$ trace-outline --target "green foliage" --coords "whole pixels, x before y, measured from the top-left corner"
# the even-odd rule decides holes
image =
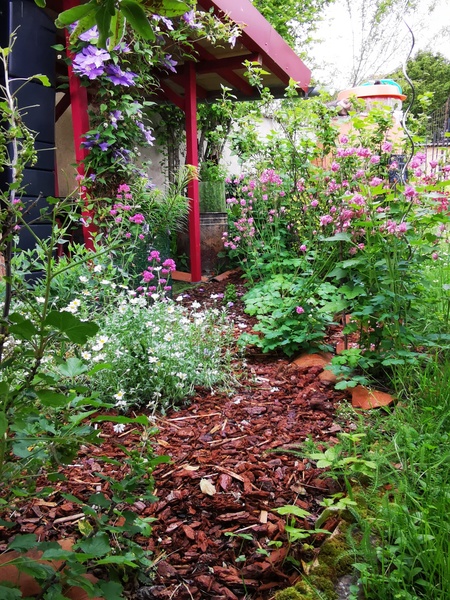
[[[254,286],[243,298],[247,313],[258,318],[258,322],[253,329],[263,335],[243,334],[239,341],[244,344],[252,344],[262,348],[264,352],[268,352],[280,349],[290,357],[301,349],[318,348],[324,350],[329,349],[323,341],[325,336],[326,326],[332,322],[332,317],[326,312],[321,310],[336,293],[336,288],[329,284],[323,283],[318,286],[312,286],[312,281],[299,269],[293,272],[286,270],[286,261],[282,264],[285,272],[265,278]]]
[[[406,70],[408,77],[412,80],[415,90],[415,100],[410,110],[413,115],[417,118],[423,112],[423,108],[420,103],[420,97],[426,94],[432,94],[430,101],[427,104],[425,114],[429,117],[433,111],[443,108],[450,95],[450,61],[439,52],[425,51],[418,51],[415,56],[409,59],[406,65]],[[407,96],[406,102],[409,102],[412,93],[409,85],[405,79],[402,70],[398,70],[390,76],[402,85],[404,92]]]
[[[106,47],[106,42],[110,35],[114,35],[114,23],[120,15],[126,18],[135,32],[145,40],[155,40],[154,29],[149,21],[149,15],[161,15],[169,17],[179,16],[188,11],[192,8],[191,3],[175,0],[120,0],[119,4],[112,0],[90,0],[88,3],[68,9],[60,13],[56,21],[57,28],[64,28],[78,21],[78,25],[72,33],[74,39],[89,29],[96,23],[100,33],[99,43],[100,47]],[[45,6],[45,0],[35,0],[38,6]]]
[[[353,508],[360,536],[353,535],[354,529],[350,530],[348,540],[356,554],[354,566],[358,573],[359,588],[367,599],[414,598],[435,598],[442,600],[448,595],[450,588],[450,574],[447,562],[450,526],[447,507],[450,487],[448,440],[449,378],[450,370],[448,362],[435,360],[425,367],[406,366],[394,382],[401,397],[401,403],[389,417],[373,416],[370,424],[372,451],[378,454],[379,472],[374,486],[357,492],[366,501]],[[351,598],[357,599],[356,591]]]
[[[305,43],[314,30],[320,17],[321,13],[328,3],[329,4],[334,0],[309,0],[305,1],[293,0],[286,2],[279,0],[272,1],[262,0],[255,0],[254,5],[271,24],[284,39],[293,47]]]

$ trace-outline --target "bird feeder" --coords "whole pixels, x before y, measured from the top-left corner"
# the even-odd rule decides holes
[[[370,82],[368,82],[356,87],[350,88],[339,92],[338,97],[338,101],[349,99],[355,97],[364,100],[368,111],[377,103],[385,106],[389,106],[394,113],[400,113],[402,109],[402,102],[407,98],[402,92],[402,88],[398,83],[391,79],[383,79]]]

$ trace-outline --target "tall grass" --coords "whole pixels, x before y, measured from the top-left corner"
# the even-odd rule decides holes
[[[359,513],[357,526],[353,530],[350,540],[357,554],[355,567],[359,574],[359,586],[367,600],[409,600],[420,598],[431,600],[449,600],[450,593],[450,360],[443,361],[436,360],[425,366],[405,366],[396,384],[399,390],[399,403],[394,412],[386,417],[379,416],[373,424],[378,431],[376,445],[385,459],[379,462],[379,477],[376,488],[365,490],[365,509]],[[373,444],[370,455],[373,461]]]

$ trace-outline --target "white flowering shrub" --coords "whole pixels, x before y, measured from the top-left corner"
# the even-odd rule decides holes
[[[172,405],[180,404],[193,394],[195,386],[203,386],[209,388],[230,382],[232,378],[231,358],[234,353],[232,326],[227,320],[226,311],[217,309],[201,310],[199,303],[193,303],[191,308],[182,307],[179,302],[169,300],[155,293],[150,299],[124,294],[118,298],[117,308],[105,316],[99,324],[101,333],[83,350],[81,357],[89,363],[108,363],[110,368],[98,371],[91,380],[91,385],[105,401],[115,401],[116,407],[125,410],[131,405],[146,406],[155,410],[163,410]]]

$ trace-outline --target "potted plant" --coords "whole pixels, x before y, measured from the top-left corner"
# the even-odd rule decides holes
[[[200,213],[226,213],[225,184],[225,173],[223,168],[219,165],[208,161],[201,165],[199,177]]]

